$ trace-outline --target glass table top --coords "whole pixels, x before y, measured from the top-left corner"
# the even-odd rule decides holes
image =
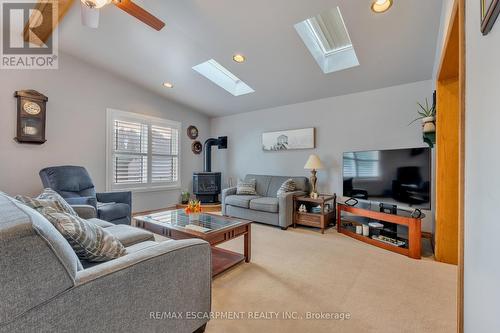
[[[242,221],[215,215],[203,213],[197,214],[197,216],[192,214],[189,215],[185,213],[183,209],[176,210],[164,211],[136,217],[134,218],[141,221],[149,222],[174,228],[180,229],[192,230],[197,232],[208,233],[240,224],[242,224]]]

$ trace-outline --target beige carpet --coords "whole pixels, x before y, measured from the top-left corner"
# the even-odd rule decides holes
[[[253,223],[252,262],[248,264],[243,263],[217,277],[213,283],[213,297],[212,310],[217,314],[228,316],[239,316],[241,319],[214,319],[209,322],[206,333],[236,332],[410,332],[455,332],[456,267],[436,262],[431,259],[415,260],[371,246],[342,235],[330,228],[323,236],[316,229],[300,228],[284,231],[280,229]],[[351,318],[347,320],[305,320],[308,311],[334,316],[336,312],[350,313]],[[237,239],[222,245],[227,249],[242,251],[243,239]],[[284,312],[302,319],[283,319]],[[273,315],[260,312],[273,312],[278,313]],[[264,316],[274,316],[266,320]]]

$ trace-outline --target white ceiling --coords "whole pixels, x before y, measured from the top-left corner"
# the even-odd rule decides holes
[[[101,10],[100,26],[97,30],[84,27],[80,24],[80,7],[77,0],[61,24],[59,34],[61,50],[98,66],[104,67],[168,98],[213,116],[232,114],[301,102],[429,79],[432,75],[441,8],[441,0],[394,0],[394,6],[386,13],[376,15],[370,9],[371,0],[251,0],[137,0],[136,2],[166,22],[166,27],[159,33],[111,5]],[[294,29],[294,24],[338,5],[341,11],[361,66],[324,75]],[[253,88],[255,93],[237,97],[233,96],[193,71],[191,67],[212,58],[216,60]],[[239,64],[232,61],[232,55],[239,52],[247,56],[247,62]],[[166,81],[173,82],[175,89],[166,89],[161,84]]]

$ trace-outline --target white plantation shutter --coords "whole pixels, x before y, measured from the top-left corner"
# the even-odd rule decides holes
[[[148,189],[180,187],[179,165],[179,132],[181,125],[177,122],[114,110],[108,110],[108,165],[107,182],[108,190],[133,189]]]
[[[176,182],[178,179],[178,130],[173,128],[157,126],[151,126],[152,138],[151,142],[152,146],[152,164],[151,179],[153,183],[166,182]]]
[[[113,125],[114,129],[113,142],[113,184],[147,184],[148,166],[147,167],[148,160],[148,126],[140,123],[115,120]]]

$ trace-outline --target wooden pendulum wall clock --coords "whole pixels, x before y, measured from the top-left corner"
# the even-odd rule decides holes
[[[39,92],[32,90],[24,90],[22,91],[16,91],[13,97],[17,98],[17,134],[14,139],[19,143],[42,144],[46,142],[45,135],[46,113],[46,105],[48,98]]]

